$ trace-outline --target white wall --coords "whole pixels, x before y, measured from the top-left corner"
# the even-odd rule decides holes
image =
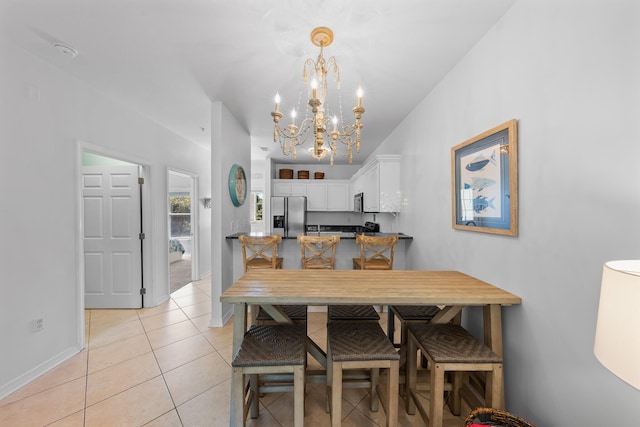
[[[212,287],[212,311],[211,326],[222,326],[231,316],[234,308],[228,304],[222,304],[219,299],[222,292],[233,283],[233,258],[242,254],[234,253],[232,241],[224,239],[226,235],[241,231],[250,232],[250,214],[248,201],[238,207],[234,206],[231,200],[229,192],[229,172],[234,164],[238,164],[244,168],[247,179],[251,178],[251,160],[250,137],[248,133],[221,102],[213,102],[211,114],[212,118],[211,177],[213,197],[216,202],[212,210],[212,273],[211,277]]]
[[[391,134],[379,151],[403,154],[403,187],[409,202],[400,217],[400,228],[414,235],[408,262],[412,268],[457,269],[522,296],[523,305],[503,308],[507,408],[544,427],[636,425],[640,392],[620,380],[598,363],[592,352],[602,266],[606,260],[640,258],[640,229],[635,221],[640,215],[640,51],[640,3],[632,1],[520,0]],[[519,119],[519,156],[520,236],[507,237],[451,229],[450,147],[512,118]],[[473,310],[465,319],[477,331],[479,312]]]
[[[144,276],[149,286],[144,302],[153,306],[168,296],[167,253],[167,166],[187,171],[201,176],[203,194],[210,193],[209,153],[95,91],[60,70],[5,42],[0,42],[0,145],[0,191],[2,195],[0,207],[2,246],[0,250],[0,343],[0,398],[81,349],[84,345],[82,304],[84,296],[80,284],[80,219],[78,215],[80,147],[92,146],[109,155],[149,166],[146,186],[150,207],[149,220],[145,227],[149,252],[144,255],[151,263]],[[210,269],[210,232],[201,239],[201,267],[204,272]],[[45,317],[45,329],[37,333],[32,333],[31,324],[36,317]],[[206,212],[201,212],[202,221],[210,220]]]

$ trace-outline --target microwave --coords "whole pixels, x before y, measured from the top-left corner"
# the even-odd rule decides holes
[[[358,193],[354,195],[354,211],[356,212],[363,213],[364,211],[363,193]]]

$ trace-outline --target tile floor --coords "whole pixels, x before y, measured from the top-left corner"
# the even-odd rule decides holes
[[[82,352],[0,401],[0,424],[6,426],[228,426],[231,368],[232,322],[221,328],[209,328],[210,312],[210,281],[205,279],[185,286],[172,294],[170,300],[156,307],[137,310],[86,310],[86,348]],[[343,426],[377,426],[386,424],[382,407],[378,413],[369,412],[367,390],[346,389],[344,395]],[[247,426],[292,426],[292,394],[266,394],[263,399],[259,419],[247,421]],[[311,426],[329,426],[331,421],[325,410],[325,390],[321,384],[307,384],[305,424]],[[318,344],[326,342],[325,313],[310,313],[308,331]],[[407,415],[401,402],[399,426],[419,426],[424,424],[420,417]],[[445,427],[461,426],[464,420],[445,411]],[[310,357],[310,368],[316,362]]]

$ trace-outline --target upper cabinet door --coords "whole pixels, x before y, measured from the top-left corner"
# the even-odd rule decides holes
[[[306,196],[306,183],[292,182],[290,180],[282,181],[278,180],[274,180],[273,187],[273,196]]]
[[[379,212],[388,212],[399,211],[401,204],[402,192],[400,186],[400,162],[399,161],[388,161],[380,162],[379,167],[379,183],[378,202]],[[383,203],[380,199],[384,196],[385,202]]]
[[[349,211],[349,182],[339,182],[335,183],[327,183],[327,211]]]
[[[307,185],[307,211],[327,211],[327,185],[323,183],[311,183]]]
[[[364,211],[367,212],[379,212],[380,208],[379,206],[380,196],[380,183],[379,164],[375,164],[368,168],[363,175]]]

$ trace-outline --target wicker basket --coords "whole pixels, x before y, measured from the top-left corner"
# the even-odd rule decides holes
[[[299,179],[309,179],[309,171],[307,170],[299,170],[297,173],[298,180]]]
[[[325,172],[315,172],[314,175],[314,179],[323,179],[325,174],[323,173]]]
[[[279,179],[293,179],[293,169],[280,169],[279,172]]]
[[[475,408],[467,417],[464,423],[464,427],[468,427],[473,424],[492,425],[503,427],[535,427],[534,424],[506,411],[490,408]]]

